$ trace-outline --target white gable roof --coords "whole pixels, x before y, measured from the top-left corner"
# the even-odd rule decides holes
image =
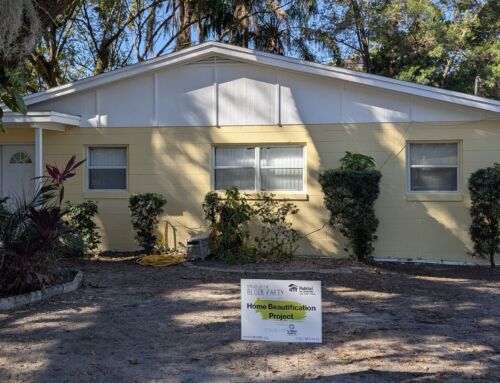
[[[149,72],[153,72],[170,66],[202,60],[213,56],[243,62],[266,66],[311,75],[339,80],[383,90],[405,94],[414,97],[419,97],[493,112],[500,113],[500,101],[484,98],[462,93],[412,83],[360,72],[305,61],[276,55],[216,42],[208,42],[203,44],[164,56],[95,76],[26,96],[25,101],[28,106],[55,98],[88,90]]]

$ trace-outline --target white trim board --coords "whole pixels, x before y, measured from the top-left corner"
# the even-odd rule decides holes
[[[228,59],[319,76],[341,80],[353,83],[429,99],[500,113],[500,101],[475,96],[466,94],[384,77],[335,67],[267,53],[216,42],[209,42],[140,63],[132,65],[106,73],[63,85],[24,97],[26,105],[31,105],[65,95],[72,94],[149,72],[153,72],[168,66],[187,63],[216,56],[224,59]]]
[[[41,112],[31,111],[25,114],[10,112],[6,112],[3,117],[3,122],[6,124],[29,124],[27,125],[47,124],[47,129],[50,129],[51,126],[55,127],[58,125],[63,125],[80,126],[80,116],[78,116],[62,113],[52,111]],[[52,130],[58,130],[56,127]],[[38,127],[45,128],[41,125]]]

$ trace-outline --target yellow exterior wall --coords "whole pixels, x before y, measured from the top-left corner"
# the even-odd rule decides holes
[[[5,132],[3,133],[0,132],[0,144],[28,144],[34,142],[34,130],[26,128],[19,129],[15,129],[7,128]]]
[[[168,200],[165,217],[175,228],[177,241],[185,242],[190,236],[203,232],[206,227],[202,219],[201,202],[211,186],[211,158],[213,144],[271,144],[302,143],[306,145],[307,168],[307,201],[295,201],[301,210],[295,221],[295,228],[304,234],[313,232],[302,241],[299,253],[344,256],[342,238],[325,225],[329,215],[323,206],[323,196],[317,180],[320,171],[337,166],[345,151],[360,152],[374,157],[383,174],[380,196],[376,206],[380,221],[375,256],[432,260],[476,261],[467,254],[471,247],[468,232],[469,221],[467,180],[471,172],[500,161],[500,121],[485,121],[470,123],[456,123],[346,124],[305,126],[227,127],[110,128],[106,129],[80,128],[68,128],[65,133],[44,131],[44,157],[46,162],[64,164],[73,153],[83,158],[87,145],[127,145],[129,150],[129,191],[125,193],[84,192],[84,168],[67,184],[66,197],[75,202],[90,199],[98,201],[100,213],[98,219],[102,232],[104,249],[131,250],[135,248],[127,204],[128,193],[155,192],[164,194]],[[407,140],[460,140],[462,152],[461,187],[462,193],[458,196],[430,196],[431,200],[417,201],[408,199],[405,148]],[[8,136],[0,135],[0,144],[6,140],[24,142],[34,135],[20,129],[10,129]],[[169,228],[169,246],[174,246],[173,227]]]

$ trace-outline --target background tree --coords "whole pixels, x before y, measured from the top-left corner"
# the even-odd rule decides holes
[[[40,21],[38,13],[32,2],[28,0],[22,0],[16,1],[11,0],[4,1],[0,9],[0,99],[10,109],[17,112],[26,113],[26,108],[19,92],[19,83],[17,76],[18,63],[24,59],[31,51],[34,47],[38,38],[40,31]],[[1,119],[4,113],[0,108],[0,129],[3,132],[3,125]]]
[[[1,6],[0,46],[1,80],[4,87],[17,89],[21,92],[32,92],[142,61],[209,40],[219,41],[282,55],[286,55],[432,86],[472,93],[491,98],[500,98],[500,2],[492,0],[454,0],[437,2],[432,0],[109,0],[65,0],[61,1],[39,0],[1,0],[3,4],[14,6]],[[21,54],[6,53],[13,40],[27,49]],[[9,20],[20,20],[17,24]]]
[[[500,2],[491,0],[454,0],[443,2],[437,2],[429,0],[335,0],[325,3],[317,25],[308,31],[311,40],[316,42],[324,53],[330,56],[330,61],[336,65],[408,81],[470,93],[474,93],[474,85],[477,77],[480,84],[478,95],[495,98],[500,98]]]
[[[25,81],[25,71],[24,60],[31,54],[40,38],[42,30],[51,23],[55,16],[70,5],[73,0],[62,0],[55,2],[48,0],[2,0],[0,7],[0,100],[10,109],[15,112],[26,113],[26,108],[20,94],[26,92]],[[2,122],[3,111],[0,107],[0,131],[4,130]]]
[[[36,48],[28,57],[27,68],[31,70],[34,74],[38,75],[35,83],[27,84],[29,91],[33,91],[42,86],[54,87],[80,77],[83,73],[74,70],[76,56],[74,47],[65,48],[72,43],[71,39],[74,37],[74,18],[80,7],[80,0],[72,0],[67,2],[67,6],[55,9],[52,16],[47,18],[41,31],[41,38],[38,42]]]

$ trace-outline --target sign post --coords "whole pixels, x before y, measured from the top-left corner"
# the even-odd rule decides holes
[[[275,280],[241,279],[241,340],[304,343],[322,343],[322,318],[321,295],[321,281]]]

